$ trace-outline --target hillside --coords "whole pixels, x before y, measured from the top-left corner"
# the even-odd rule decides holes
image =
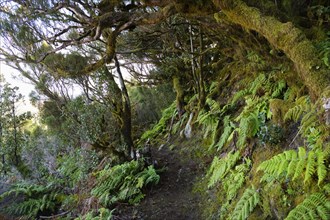
[[[99,220],[104,219],[170,220],[227,219],[239,220],[270,219],[330,219],[330,3],[326,0],[297,1],[291,0],[188,0],[161,0],[125,1],[114,0],[30,1],[0,1],[0,33],[1,39],[0,60],[13,68],[36,89],[29,95],[32,104],[39,109],[37,116],[29,112],[21,113],[17,107],[23,98],[18,88],[0,79],[0,214],[0,218],[27,219]]]

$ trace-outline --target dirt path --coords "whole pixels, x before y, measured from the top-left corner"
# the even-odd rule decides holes
[[[201,172],[198,168],[198,164],[194,160],[190,159],[189,153],[182,151],[182,147],[179,140],[176,139],[174,147],[171,151],[168,143],[160,149],[154,147],[152,150],[153,159],[157,161],[159,167],[167,167],[166,171],[161,174],[161,179],[158,185],[156,186],[148,192],[145,199],[137,206],[124,208],[118,215],[118,219],[125,220],[133,219],[142,220],[196,220],[201,219],[199,203],[199,195],[192,192],[194,183]]]

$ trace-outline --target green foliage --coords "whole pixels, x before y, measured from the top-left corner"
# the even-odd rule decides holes
[[[2,75],[0,75],[0,155],[2,155],[2,159],[0,162],[0,174],[7,174],[14,166],[23,176],[27,176],[29,173],[29,169],[25,165],[22,160],[21,154],[22,150],[22,146],[24,143],[24,135],[22,131],[22,126],[23,128],[25,122],[30,118],[31,114],[25,113],[21,115],[18,114],[17,104],[23,100],[23,96],[18,93],[18,87],[12,87],[7,83],[2,83]]]
[[[271,91],[272,91],[271,97],[274,98],[278,98],[282,95],[284,91],[287,87],[286,82],[285,80],[279,80],[278,82],[273,84],[272,87]]]
[[[87,215],[81,216],[75,219],[76,220],[111,220],[113,218],[113,214],[114,210],[110,210],[105,208],[100,208],[98,212],[99,213],[95,213],[95,211],[91,211],[86,214]]]
[[[232,140],[233,136],[234,129],[235,127],[234,123],[230,120],[230,116],[225,116],[223,120],[223,131],[221,136],[219,140],[215,145],[215,146],[217,149],[218,150],[222,149],[226,144]]]
[[[150,184],[157,184],[160,178],[153,167],[152,165],[145,169],[143,167],[143,162],[139,161],[132,161],[111,167],[107,167],[100,171],[95,174],[97,179],[96,186],[91,190],[92,195],[97,197],[104,206],[110,205],[120,201],[127,201],[132,204],[137,203],[144,197],[142,190],[142,188]]]
[[[12,204],[5,208],[5,212],[12,215],[24,216],[30,218],[35,218],[39,214],[43,212],[51,212],[55,210],[55,208],[60,202],[61,195],[58,190],[51,185],[46,186],[34,184],[24,182],[20,183],[14,185],[11,190],[7,191],[0,196],[0,200],[7,198],[14,197],[24,198],[23,201],[16,202]]]
[[[173,117],[173,115],[176,111],[176,105],[174,101],[168,108],[166,108],[162,113],[162,117],[159,121],[152,129],[145,132],[141,137],[141,141],[144,141],[148,139],[149,138],[154,138],[165,130],[167,126],[167,122]]]
[[[208,181],[208,188],[214,187],[215,185],[225,177],[233,166],[235,166],[236,162],[240,159],[240,155],[239,151],[236,152],[230,151],[224,158],[214,157],[213,161],[210,167],[206,176],[209,180]]]
[[[170,84],[164,84],[151,87],[145,87],[141,86],[133,87],[129,87],[129,92],[134,118],[134,123],[139,126],[144,126],[149,125],[158,121],[161,117],[162,110],[169,106],[175,99],[175,94]]]
[[[315,174],[318,178],[318,185],[320,185],[326,177],[327,169],[325,165],[325,161],[326,155],[322,150],[318,149],[314,151],[313,150],[306,153],[305,148],[299,147],[298,153],[293,150],[289,150],[275,156],[270,159],[263,162],[259,165],[258,170],[262,170],[266,174],[271,175],[277,178],[283,177],[290,178],[294,180],[299,177],[304,173],[304,183],[308,183],[312,180],[312,176]],[[268,176],[264,175],[263,180]]]
[[[326,66],[330,69],[330,32],[328,32],[328,38],[325,40],[317,44],[317,46],[321,59]],[[330,7],[328,7],[328,14],[330,11]]]
[[[309,112],[311,109],[309,96],[303,96],[301,97],[295,101],[295,103],[294,107],[290,108],[284,117],[284,120],[292,120],[296,122],[301,119],[301,118],[303,114]]]
[[[92,170],[93,168],[97,166],[98,162],[98,159],[95,151],[79,149],[68,153],[68,154],[60,156],[57,160],[58,164],[57,171],[62,177],[62,179],[66,185],[70,186],[72,188],[76,187],[79,182],[87,179],[88,175]],[[88,161],[88,163],[85,162]]]
[[[232,214],[230,219],[237,220],[244,220],[248,218],[251,212],[252,212],[259,202],[259,194],[253,187],[251,188],[247,188],[244,192],[242,196],[236,205],[236,206],[233,213]]]
[[[202,127],[204,135],[204,138],[207,138],[211,132],[215,132],[216,131],[218,126],[219,118],[221,111],[221,109],[218,102],[214,100],[208,98],[205,103],[209,106],[210,110],[209,111],[203,110],[200,112],[199,113],[196,122],[203,126]]]
[[[309,220],[318,219],[326,220],[330,219],[330,200],[322,193],[316,193],[309,196],[300,204],[292,210],[290,212],[286,218],[284,219],[286,220],[303,219],[311,219]]]
[[[241,164],[236,166],[235,169],[230,170],[230,174],[225,177],[222,182],[223,182],[223,188],[226,193],[226,200],[229,201],[233,200],[236,196],[238,191],[243,185],[245,181],[246,177],[246,173],[250,170],[251,162],[251,160],[246,158],[244,163]]]
[[[249,112],[251,113],[246,116],[241,118],[239,126],[239,137],[237,143],[240,147],[243,147],[245,143],[247,138],[252,137],[257,134],[258,131],[260,126],[260,122],[259,120],[258,113],[256,112]]]

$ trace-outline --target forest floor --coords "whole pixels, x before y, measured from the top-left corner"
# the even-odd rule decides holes
[[[203,173],[200,165],[197,160],[192,158],[192,152],[188,145],[189,141],[182,140],[182,138],[178,137],[159,147],[153,146],[151,151],[152,153],[153,160],[157,161],[158,169],[163,167],[166,169],[160,175],[160,183],[147,191],[145,199],[139,204],[135,206],[120,207],[116,219],[121,220],[129,220],[133,219],[140,220],[196,220],[201,219],[200,195],[198,193],[194,193],[194,185]]]

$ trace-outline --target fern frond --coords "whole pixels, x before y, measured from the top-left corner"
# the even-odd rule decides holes
[[[220,158],[216,157],[214,158],[210,168],[206,176],[209,178],[208,184],[208,188],[210,188],[212,187],[225,176],[227,175],[227,174],[230,170],[236,163],[240,157],[239,152],[240,151],[238,151],[234,153],[230,152],[225,158],[218,159]]]
[[[289,151],[292,152],[291,155],[290,161],[288,166],[287,169],[287,173],[286,178],[287,178],[294,175],[295,173],[295,167],[296,167],[299,160],[297,159],[297,155],[295,151],[291,150]]]
[[[237,104],[235,103],[241,98],[248,94],[249,91],[247,90],[239,90],[241,91],[236,92],[231,101],[231,105]]]
[[[304,182],[305,183],[311,180],[312,175],[315,173],[315,169],[316,165],[314,154],[315,154],[314,151],[310,151],[308,154],[307,162],[306,167]]]
[[[314,174],[316,174],[318,178],[318,185],[320,185],[326,177],[327,173],[327,169],[325,165],[325,156],[324,152],[320,149],[309,151],[307,154],[305,148],[299,146],[298,153],[293,150],[286,151],[273,157],[272,158],[261,163],[257,169],[257,171],[263,170],[265,174],[268,178],[270,175],[276,177],[281,177],[282,174],[286,173],[286,178],[292,177],[292,181],[296,179],[300,176],[304,174],[304,182],[305,184],[311,181]],[[269,179],[265,177],[261,179],[263,180]]]
[[[235,169],[230,171],[230,175],[227,175],[222,182],[223,182],[223,188],[226,193],[227,196],[226,197],[227,201],[229,201],[235,198],[239,189],[242,187],[245,181],[246,174],[250,169],[251,162],[248,158],[247,160],[246,158],[245,163],[236,166]]]
[[[330,209],[326,206],[329,201],[324,194],[320,193],[316,193],[308,197],[300,204],[292,210],[290,212],[286,218],[284,219],[286,220],[299,219],[319,219],[326,220],[330,219]]]
[[[299,120],[304,113],[309,112],[311,108],[309,98],[308,96],[302,96],[295,102],[295,106],[294,107],[289,109],[285,115],[284,118],[284,120],[292,120],[296,122]]]
[[[243,220],[247,219],[251,212],[252,212],[259,202],[259,194],[253,187],[251,188],[246,189],[242,196],[236,205],[232,215],[231,218],[231,219],[236,220]]]
[[[263,87],[263,85],[267,80],[265,74],[261,73],[251,84],[251,88],[250,86],[249,91],[252,95],[255,95],[259,89]]]
[[[308,111],[302,118],[300,128],[300,133],[306,136],[307,136],[310,131],[310,128],[313,127],[317,127],[318,123],[319,125],[319,120],[316,112],[314,111]]]
[[[278,81],[272,89],[272,93],[271,97],[274,98],[278,98],[280,95],[281,97],[281,95],[286,87],[286,83],[285,80],[281,80],[279,81]]]
[[[128,201],[131,203],[135,203],[141,200],[144,196],[141,190],[143,187],[149,184],[157,184],[159,180],[159,176],[154,169],[153,166],[149,166],[147,169],[143,169],[142,161],[131,161],[110,168],[108,167],[102,170],[97,173],[97,181],[96,186],[92,189],[91,193],[98,198],[102,204],[107,205],[112,204],[119,201]]]
[[[306,151],[305,148],[301,147],[299,147],[298,152],[298,161],[292,181],[293,180],[294,180],[300,175],[303,173],[303,170],[305,166],[306,155]]]
[[[253,137],[258,131],[260,126],[260,122],[258,117],[258,113],[256,112],[250,112],[248,115],[248,116],[241,118],[239,128],[239,137],[237,143],[240,147],[243,147],[245,143],[247,138]]]
[[[318,185],[320,185],[326,177],[327,173],[327,169],[324,163],[325,161],[325,155],[322,150],[318,149],[316,152],[317,162],[316,160],[317,171],[318,181]]]
[[[292,150],[288,150],[290,151],[285,151],[284,153],[277,155],[272,158],[261,163],[257,169],[257,171],[263,170],[264,172],[272,175],[278,177],[284,172],[287,172],[287,175],[291,174],[293,169],[295,168],[294,164],[296,156],[296,152]],[[289,171],[288,167],[290,167]]]
[[[232,122],[230,121],[229,116],[225,116],[223,120],[224,122],[223,128],[224,126],[223,132],[221,136],[219,141],[218,142],[215,146],[217,149],[218,150],[222,149],[223,146],[230,141],[230,136],[231,138],[234,128],[234,126]]]

